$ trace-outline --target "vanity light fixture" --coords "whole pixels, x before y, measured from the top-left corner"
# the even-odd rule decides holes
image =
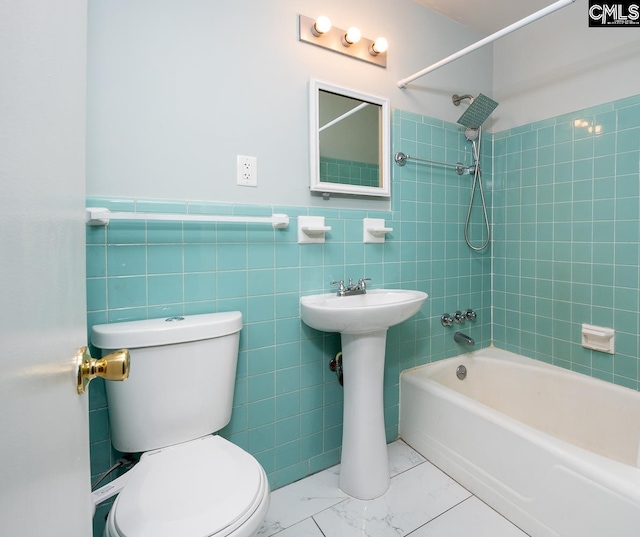
[[[387,39],[383,37],[379,37],[372,44],[370,49],[370,53],[375,56],[382,53],[386,52],[388,48],[388,43]]]
[[[299,14],[299,40],[311,44],[331,50],[354,58],[386,68],[386,63],[388,44],[387,40],[381,36],[375,40],[365,38],[357,27],[352,26],[345,30],[333,27],[328,17],[323,15],[315,19]]]
[[[343,37],[343,45],[348,47],[359,42],[362,36],[361,31],[357,27],[353,26],[349,27],[347,31]]]
[[[332,25],[330,19],[325,16],[319,16],[314,23],[311,30],[313,34],[317,37],[319,37],[327,32],[331,30]]]

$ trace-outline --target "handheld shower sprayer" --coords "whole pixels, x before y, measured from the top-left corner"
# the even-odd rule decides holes
[[[474,141],[478,139],[479,133],[480,128],[467,127],[465,130],[465,136],[468,141]]]
[[[490,244],[490,230],[479,162],[480,158],[480,148],[482,136],[482,125],[497,106],[497,102],[480,93],[475,99],[472,95],[466,94],[461,96],[456,94],[451,97],[454,105],[459,106],[462,100],[468,99],[470,103],[467,109],[458,120],[459,124],[465,127],[464,135],[468,141],[472,142],[472,148],[474,161],[473,171],[474,176],[464,230],[465,241],[470,248],[475,251],[482,251]],[[473,245],[469,237],[470,223],[476,188],[479,190],[486,234],[486,238],[480,247]]]

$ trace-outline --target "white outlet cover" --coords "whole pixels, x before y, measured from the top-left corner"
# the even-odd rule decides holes
[[[242,155],[237,155],[237,184],[240,186],[244,186],[257,187],[257,157]]]

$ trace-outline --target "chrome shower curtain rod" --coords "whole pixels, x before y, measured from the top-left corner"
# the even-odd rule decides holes
[[[500,38],[537,20],[562,8],[576,1],[574,0],[560,0],[504,28],[469,46],[443,59],[416,73],[397,82],[398,88],[405,88],[410,82],[442,67]]]

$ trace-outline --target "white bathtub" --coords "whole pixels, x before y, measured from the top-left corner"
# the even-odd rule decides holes
[[[400,435],[412,447],[531,536],[590,537],[640,537],[640,393],[498,349],[488,348],[402,372],[400,386]],[[466,366],[467,376],[464,381],[457,378],[456,367]]]

